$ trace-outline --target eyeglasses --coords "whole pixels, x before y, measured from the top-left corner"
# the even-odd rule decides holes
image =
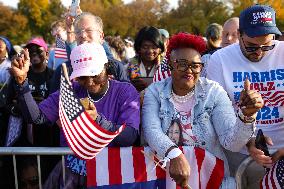
[[[98,31],[98,32],[100,31],[92,28],[87,28],[89,29],[75,30],[75,34],[77,35],[81,35],[83,33],[81,32],[86,32],[87,34],[91,34],[96,31]]]
[[[203,65],[203,63],[199,62],[189,61],[185,59],[179,59],[174,61],[173,61],[177,66],[177,70],[180,71],[185,72],[190,68],[193,73],[197,74],[201,72]]]
[[[261,49],[263,51],[268,51],[272,50],[275,46],[275,44],[274,44],[270,46],[265,46],[251,47],[247,47],[244,42],[243,37],[241,37],[242,42],[246,51],[249,52],[254,52],[258,50],[259,49]]]

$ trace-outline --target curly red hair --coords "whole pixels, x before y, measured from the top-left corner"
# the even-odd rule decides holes
[[[200,53],[201,55],[206,49],[206,43],[202,37],[200,36],[195,35],[181,32],[177,34],[172,36],[169,41],[169,43],[167,51],[167,56],[166,54],[168,61],[170,58],[170,53],[174,50],[182,48],[190,48],[194,49]]]

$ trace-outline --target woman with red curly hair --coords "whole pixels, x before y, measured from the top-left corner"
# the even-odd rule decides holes
[[[224,162],[224,179],[219,182],[220,188],[236,188],[235,180],[229,174],[228,164],[223,148],[233,151],[239,151],[247,142],[253,134],[254,130],[254,121],[249,123],[244,121],[244,117],[257,112],[260,108],[256,104],[262,101],[260,94],[250,92],[247,82],[245,89],[240,93],[242,100],[242,109],[237,117],[226,92],[218,83],[199,76],[203,66],[200,54],[205,51],[206,45],[202,37],[185,33],[178,33],[170,38],[167,54],[172,77],[159,82],[154,83],[146,89],[142,111],[142,125],[145,138],[151,148],[156,151],[159,157],[170,162],[169,170],[170,175],[177,184],[185,188],[190,188],[189,177],[191,170],[187,160],[182,152],[167,134],[173,120],[179,119],[181,124],[182,140],[182,145],[193,146],[197,146],[206,150]]]

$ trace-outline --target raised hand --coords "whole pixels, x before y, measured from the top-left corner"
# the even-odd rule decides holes
[[[247,77],[244,83],[244,90],[241,92],[239,105],[241,109],[243,114],[246,116],[256,116],[256,113],[263,107],[264,103],[260,93],[254,90],[250,90],[250,82]]]
[[[27,74],[29,70],[30,65],[30,61],[28,49],[24,49],[21,53],[20,55],[14,57],[12,60],[10,72],[14,77],[17,83],[21,85],[25,80],[27,78]]]
[[[69,30],[67,29],[74,29],[72,28],[73,26],[73,22],[74,24],[75,17],[71,15],[71,11],[70,6],[67,10],[67,12],[65,14],[65,20],[67,31]],[[82,9],[81,11],[80,6],[77,6],[76,13],[76,15],[80,15],[82,13]]]

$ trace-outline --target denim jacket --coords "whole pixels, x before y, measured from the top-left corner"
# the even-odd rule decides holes
[[[231,102],[225,90],[216,82],[200,77],[195,87],[195,103],[191,113],[191,119],[192,131],[198,141],[206,143],[200,147],[205,149],[224,161],[225,169],[225,177],[229,175],[229,170],[227,160],[223,151],[223,148],[236,152],[240,151],[248,141],[254,132],[255,124],[245,124],[236,116]],[[154,83],[146,89],[142,111],[142,125],[145,138],[151,148],[157,152],[160,157],[165,157],[165,154],[170,147],[175,145],[166,134],[174,115],[174,104],[170,101],[172,88],[172,78],[168,78],[165,80]]]

